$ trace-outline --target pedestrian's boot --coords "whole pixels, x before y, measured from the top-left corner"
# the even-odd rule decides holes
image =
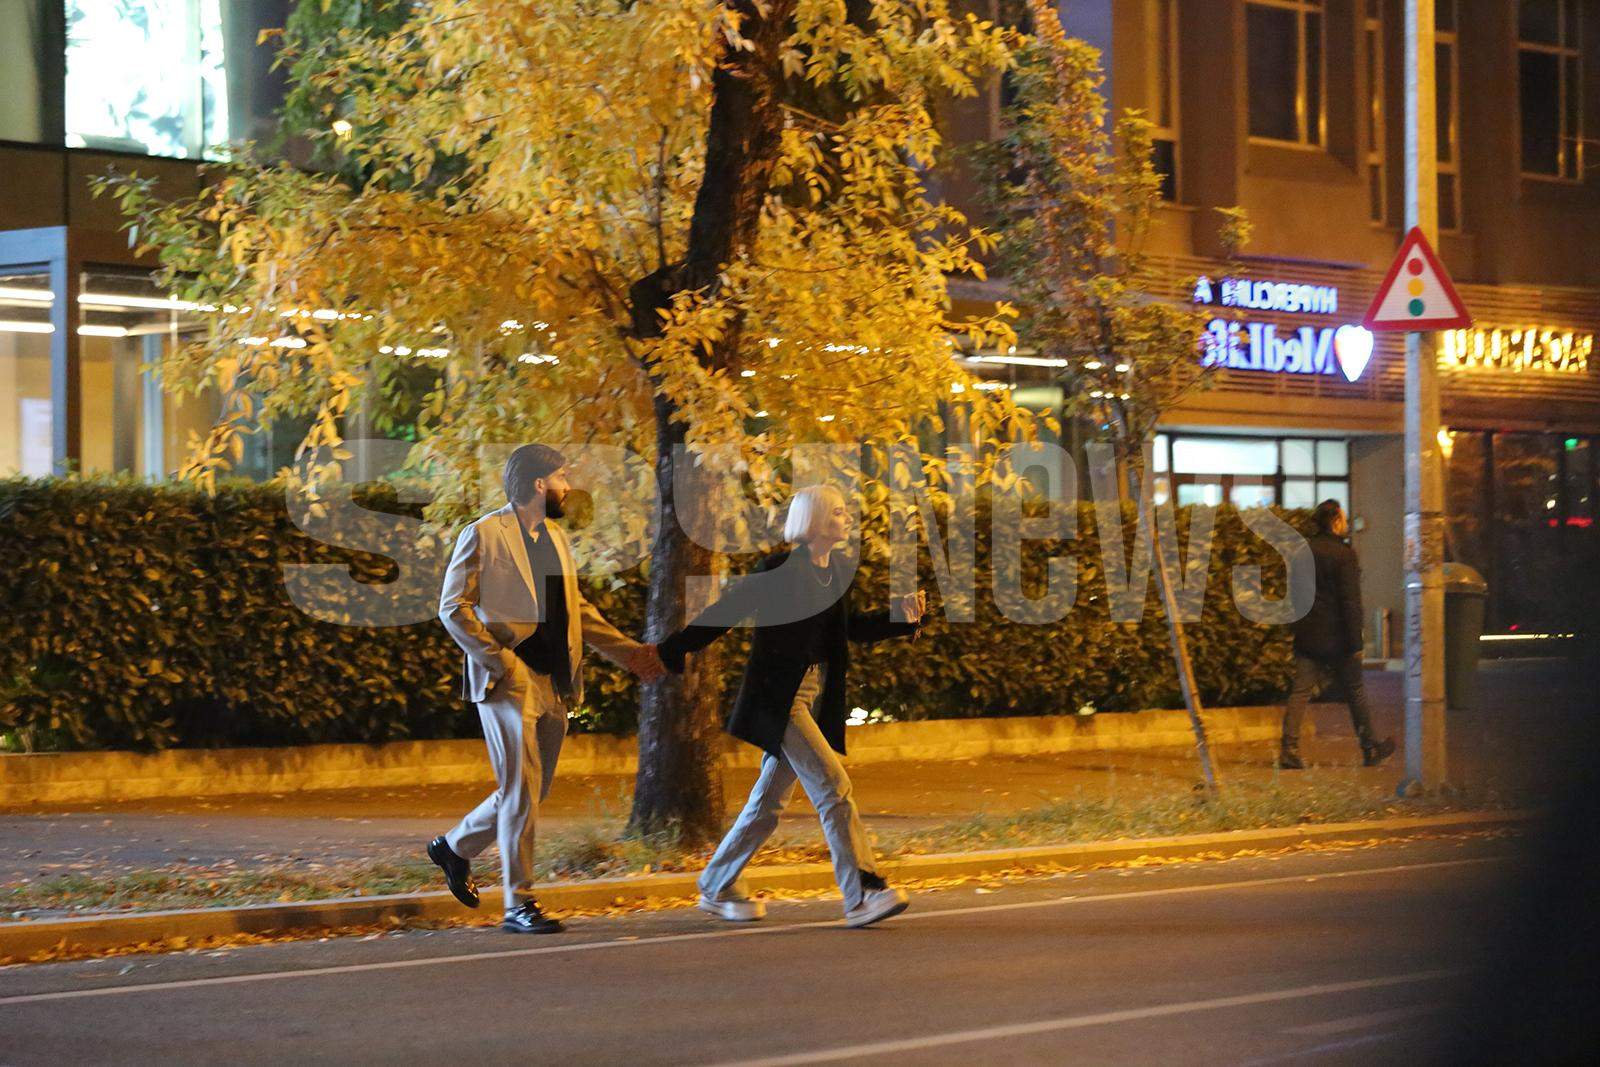
[[[1380,765],[1396,751],[1396,744],[1392,737],[1380,741],[1363,743],[1363,765],[1370,767]]]
[[[1277,761],[1277,767],[1281,770],[1305,770],[1305,765],[1296,747],[1286,745],[1281,748]]]

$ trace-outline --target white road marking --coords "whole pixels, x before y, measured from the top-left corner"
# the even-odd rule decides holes
[[[1330,1036],[1356,1030],[1367,1029],[1386,1023],[1406,1020],[1440,1011],[1444,1005],[1434,1004],[1420,1005],[1348,1017],[1285,1029],[1285,1033],[1310,1036]]]
[[[64,990],[0,997],[2,1006],[313,977],[468,963],[477,961],[564,954],[609,949],[638,948],[669,944],[789,933],[802,930],[840,927],[839,919],[747,927],[640,938],[571,943],[437,957],[330,966],[83,989]],[[906,913],[891,921],[894,926],[908,921],[1047,907],[1058,907],[1303,883],[1306,875],[1293,875],[1007,903]],[[1453,868],[1502,862],[1505,857],[1480,857],[1332,872],[1319,874],[1323,880]]]
[[[1273,1067],[1278,1064],[1303,1063],[1310,1057],[1332,1052],[1344,1052],[1358,1047],[1393,1040],[1402,1036],[1402,1031],[1381,1031],[1376,1033],[1359,1036],[1293,1050],[1287,1053],[1264,1058],[1253,1059],[1239,1062],[1234,1067]]]
[[[1189,1001],[924,1036],[725,1063],[717,1067],[784,1067],[890,1055],[972,1042],[991,1041],[1269,1003],[1309,998],[1439,980],[1460,973],[1448,970],[1433,970],[1344,982],[1319,984],[1258,993]]]

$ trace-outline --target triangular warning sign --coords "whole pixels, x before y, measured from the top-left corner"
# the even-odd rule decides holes
[[[1448,275],[1420,228],[1413,228],[1402,242],[1395,260],[1363,320],[1363,325],[1374,331],[1424,331],[1467,328],[1473,322]]]

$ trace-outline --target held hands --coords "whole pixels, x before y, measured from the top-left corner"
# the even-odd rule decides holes
[[[660,658],[656,644],[640,644],[628,654],[624,665],[628,670],[636,675],[640,681],[647,684],[657,681],[667,673],[666,669]]]
[[[926,595],[925,591],[920,590],[913,594],[895,599],[895,614],[899,615],[902,621],[920,627],[926,613]]]

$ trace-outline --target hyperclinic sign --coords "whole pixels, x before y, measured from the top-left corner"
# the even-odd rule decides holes
[[[1294,329],[1259,321],[1218,318],[1209,322],[1203,342],[1202,363],[1232,369],[1307,375],[1341,375],[1351,383],[1359,379],[1369,364],[1373,348],[1373,334],[1360,325],[1306,325]],[[1337,287],[1239,278],[1211,279],[1203,276],[1196,281],[1193,296],[1195,304],[1297,315],[1336,316],[1340,307]]]

